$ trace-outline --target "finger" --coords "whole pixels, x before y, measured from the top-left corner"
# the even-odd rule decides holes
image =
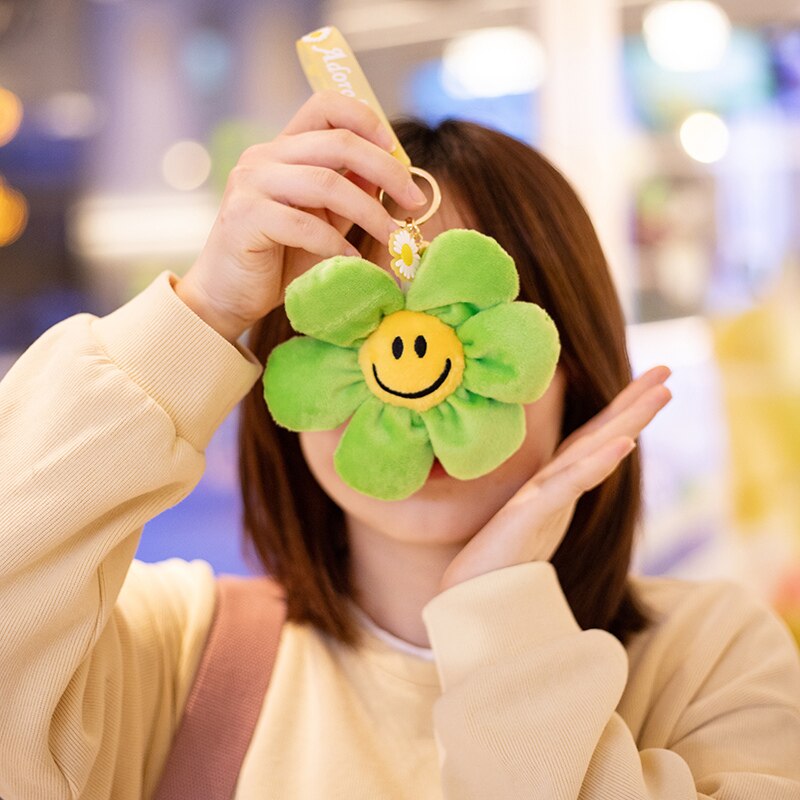
[[[305,207],[301,210],[320,219],[327,224],[331,225],[334,229],[345,237],[352,223],[348,223],[347,228],[343,224],[343,218],[339,215],[325,208],[320,209]]]
[[[636,446],[632,438],[625,436],[617,436],[603,444],[596,450],[568,464],[542,482],[538,474],[535,480],[541,484],[536,508],[544,514],[550,514],[575,502],[585,493],[596,487],[615,471],[621,462]]]
[[[627,408],[653,386],[663,383],[671,374],[670,367],[660,365],[650,369],[629,384],[601,411],[590,420],[575,431],[561,443],[559,450],[566,449],[574,440],[594,431],[612,419]]]
[[[555,515],[572,508],[582,494],[594,488],[607,478],[635,447],[633,440],[627,437],[616,437],[598,450],[559,470],[545,479],[540,472],[524,484],[489,523],[495,529],[502,527],[514,530],[535,530]]]
[[[310,131],[287,137],[273,143],[270,155],[283,163],[292,164],[305,164],[337,170],[346,169],[367,179],[371,183],[382,187],[398,203],[405,209],[417,208],[426,201],[424,194],[418,189],[408,168],[383,149],[347,129]]]
[[[378,199],[379,189],[377,185],[365,178],[351,171],[347,170],[343,174],[344,177],[370,196]]]
[[[624,436],[634,440],[657,414],[672,398],[670,390],[661,383],[649,388],[628,407],[596,430],[577,439],[568,447],[559,453],[541,472],[547,477],[560,469],[597,450],[615,437]]]
[[[341,234],[346,237],[350,230],[354,225],[353,221],[328,209],[317,209],[305,207],[304,211],[318,217],[333,227]],[[365,179],[360,177],[349,171],[345,171],[342,175],[356,186],[364,191],[371,197],[377,197],[377,187]]]
[[[261,233],[266,238],[290,247],[299,248],[316,255],[326,258],[341,254],[358,256],[358,252],[338,231],[315,215],[271,200],[266,200],[259,210],[259,216],[263,221],[260,226]]]
[[[378,195],[378,187],[366,179],[348,170],[343,173],[344,177],[367,194],[369,196],[377,199]],[[323,210],[321,213],[325,214],[325,218],[344,236],[348,234],[354,223],[346,217],[329,210]]]
[[[385,150],[390,150],[394,143],[391,135],[384,124],[372,108],[356,99],[347,97],[334,90],[328,90],[316,93],[303,104],[281,133],[290,135],[315,130],[325,130],[331,128],[345,128],[359,135]]]
[[[357,223],[379,242],[386,242],[397,227],[388,212],[375,198],[371,197],[337,172],[325,168],[302,165],[286,165],[277,163],[270,165],[269,169],[253,177],[254,185],[266,193],[271,199],[297,207],[326,208]]]

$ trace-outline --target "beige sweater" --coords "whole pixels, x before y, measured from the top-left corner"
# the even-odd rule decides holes
[[[497,570],[454,587],[432,599],[422,612],[436,660],[394,646],[369,627],[366,647],[354,655],[309,627],[286,624],[268,694],[238,782],[236,800],[339,798],[350,800],[467,800],[675,798],[712,797],[729,800],[800,800],[800,658],[787,628],[762,601],[732,582],[633,578],[658,620],[626,648],[608,632],[578,628],[551,563],[538,562]],[[263,367],[246,348],[229,344],[182,303],[172,289],[176,275],[165,271],[140,294],[105,318],[80,313],[54,326],[31,346],[0,384],[0,797],[6,800],[132,800],[152,796],[199,659],[212,614],[214,572],[204,561],[145,563],[133,560],[143,524],[190,493],[204,472],[204,449],[217,426],[259,378]]]

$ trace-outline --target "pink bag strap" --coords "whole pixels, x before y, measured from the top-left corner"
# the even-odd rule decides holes
[[[216,579],[217,595],[214,616],[185,709],[153,800],[229,800],[233,797],[239,773],[265,697],[286,612],[285,593],[282,587],[271,577],[246,578],[226,576]]]

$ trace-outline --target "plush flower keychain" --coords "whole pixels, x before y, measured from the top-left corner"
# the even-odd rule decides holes
[[[272,349],[263,377],[265,402],[277,424],[294,431],[329,430],[348,421],[334,454],[335,470],[346,483],[362,493],[385,500],[403,499],[418,490],[427,480],[435,455],[450,476],[466,480],[489,473],[517,451],[525,438],[524,404],[542,396],[553,378],[560,351],[559,335],[549,315],[538,305],[517,300],[520,279],[512,259],[495,240],[475,230],[451,229],[425,243],[417,227],[436,211],[440,197],[434,178],[422,170],[410,167],[434,186],[434,203],[423,218],[402,221],[390,240],[391,265],[402,286],[380,266],[359,257],[336,256],[322,261],[289,284],[284,295],[287,318],[299,334]]]
[[[523,405],[540,398],[553,378],[560,351],[558,332],[548,314],[536,304],[516,301],[520,280],[512,259],[495,240],[474,230],[450,229],[426,243],[419,227],[437,211],[442,198],[436,181],[429,173],[414,166],[393,131],[348,43],[334,26],[324,26],[296,40],[300,62],[314,91],[334,90],[368,104],[387,127],[396,143],[392,155],[431,184],[434,202],[423,217],[401,221],[389,241],[390,265],[399,282],[378,265],[357,257],[334,256],[319,263],[285,287],[285,309],[291,325],[300,334],[275,347],[268,357],[263,379],[265,400],[276,423],[293,431],[329,430],[348,422],[334,454],[335,469],[345,482],[362,493],[386,500],[404,499],[424,485],[436,456],[450,476],[464,480],[478,477],[496,468],[519,448],[526,434]]]

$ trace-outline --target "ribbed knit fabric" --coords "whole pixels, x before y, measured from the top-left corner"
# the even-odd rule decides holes
[[[695,800],[800,800],[800,657],[787,627],[760,599],[730,581],[693,582],[662,578],[632,579],[657,621],[625,647],[606,631],[579,629],[550,562],[535,562],[492,571],[436,595],[422,610],[435,661],[397,649],[368,629],[363,647],[350,651],[306,625],[285,624],[270,683],[236,785],[235,800],[346,798],[350,800],[516,800],[525,797],[553,800]],[[183,713],[214,613],[214,574],[206,562],[169,559],[154,565],[133,560],[143,524],[185,497],[197,485],[205,465],[203,451],[217,426],[261,376],[262,366],[247,348],[229,344],[179,300],[173,289],[176,276],[166,271],[131,301],[104,318],[81,313],[52,327],[29,348],[0,384],[0,797],[6,800],[138,800],[152,797]]]

